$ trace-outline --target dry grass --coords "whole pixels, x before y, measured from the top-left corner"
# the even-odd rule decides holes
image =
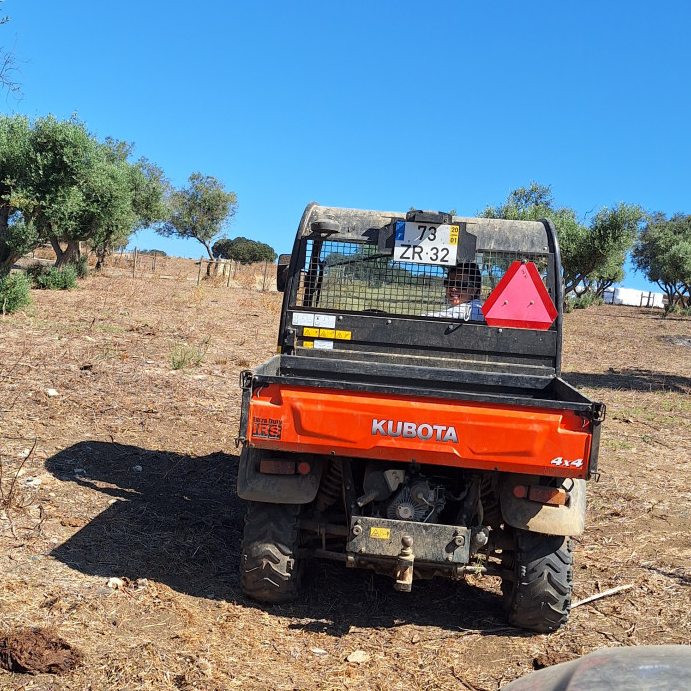
[[[305,596],[292,606],[261,607],[241,597],[237,573],[244,509],[234,492],[240,371],[274,353],[281,295],[256,291],[259,273],[243,287],[219,287],[209,280],[196,289],[189,266],[184,278],[164,279],[94,276],[69,293],[37,291],[30,311],[0,319],[0,454],[3,492],[16,477],[12,498],[0,515],[0,635],[33,626],[52,630],[83,652],[85,664],[64,677],[30,677],[0,672],[0,689],[406,689],[495,689],[532,669],[534,659],[555,663],[605,646],[691,642],[689,514],[691,507],[691,350],[678,344],[691,334],[691,320],[663,320],[657,312],[606,306],[566,315],[564,376],[609,405],[601,453],[601,481],[590,485],[587,531],[577,544],[576,600],[621,584],[634,583],[633,589],[574,609],[569,625],[552,636],[530,636],[505,626],[495,579],[483,578],[470,585],[440,581],[416,583],[410,595],[395,593],[389,579],[327,563],[314,563],[307,574]],[[175,343],[201,344],[209,345],[198,367],[176,371],[170,361]],[[347,662],[348,654],[365,650],[368,662]],[[106,586],[112,576],[124,580],[119,590]]]

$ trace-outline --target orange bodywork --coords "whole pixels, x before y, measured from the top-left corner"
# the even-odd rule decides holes
[[[247,435],[250,443],[256,447],[289,452],[336,455],[404,462],[410,462],[496,471],[579,478],[587,477],[591,438],[591,422],[572,411],[526,406],[512,406],[453,400],[317,388],[307,388],[272,384],[255,390],[250,402]]]

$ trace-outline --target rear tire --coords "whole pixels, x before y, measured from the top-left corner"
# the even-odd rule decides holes
[[[289,504],[271,504],[256,502],[249,502],[245,523],[241,562],[241,586],[243,593],[252,599],[265,603],[283,603],[295,599],[299,594],[302,571],[302,565],[297,556],[299,533],[299,517],[301,506]]]
[[[502,590],[510,624],[539,633],[554,632],[567,622],[569,616],[573,586],[573,570],[572,541],[568,537],[548,535],[520,530],[513,530],[514,540],[514,550],[504,554],[504,565],[511,573],[502,582]]]

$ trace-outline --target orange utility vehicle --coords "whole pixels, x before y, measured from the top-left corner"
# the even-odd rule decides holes
[[[460,579],[467,573],[499,574],[510,623],[538,632],[554,631],[568,619],[572,589],[572,538],[584,528],[585,482],[596,473],[600,428],[606,409],[569,386],[560,376],[563,292],[559,248],[551,221],[532,222],[458,217],[439,212],[413,211],[404,214],[324,207],[311,203],[302,216],[292,254],[279,258],[278,287],[284,294],[276,356],[240,377],[243,394],[239,441],[242,446],[237,493],[248,502],[241,562],[243,592],[261,602],[285,602],[298,594],[305,557],[322,557],[392,575],[397,590],[410,591],[414,579],[438,576]]]

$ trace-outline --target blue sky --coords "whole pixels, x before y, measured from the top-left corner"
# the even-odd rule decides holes
[[[121,0],[114,4],[82,0],[6,0],[0,8],[12,21],[0,28],[0,46],[13,45],[21,64],[22,101],[2,96],[0,111],[37,117],[49,113],[66,118],[75,111],[98,137],[109,136],[136,143],[135,154],[158,163],[177,187],[194,171],[215,176],[238,195],[239,211],[227,234],[265,241],[279,252],[289,252],[301,213],[311,200],[327,205],[404,211],[412,206],[473,215],[487,205],[500,203],[510,190],[534,180],[552,185],[556,204],[574,207],[584,216],[623,200],[668,213],[691,212],[689,162],[691,158],[691,41],[691,3],[679,1],[613,3],[584,1],[578,3],[485,1],[279,2]],[[173,241],[142,231],[132,244],[181,256],[202,256],[203,247],[192,241]],[[644,277],[629,272],[624,286],[646,288]]]

